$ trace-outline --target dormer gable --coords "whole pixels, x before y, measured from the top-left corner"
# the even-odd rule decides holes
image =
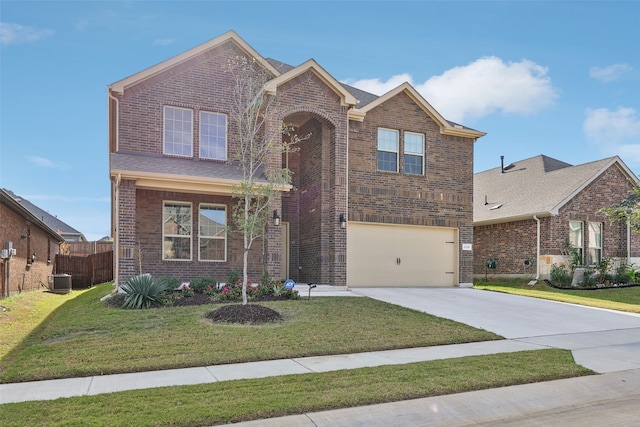
[[[441,133],[447,135],[458,136],[470,138],[479,138],[487,134],[448,121],[432,106],[427,102],[421,94],[407,82],[405,82],[361,108],[350,111],[349,118],[355,121],[363,121],[368,112],[384,103],[402,93],[406,94],[411,99],[428,115],[438,124]]]
[[[298,66],[278,76],[267,83],[264,88],[266,93],[276,96],[278,87],[308,71],[312,72],[317,76],[340,97],[342,106],[351,107],[355,106],[359,101],[349,92],[331,75],[325,70],[313,59],[309,60]]]

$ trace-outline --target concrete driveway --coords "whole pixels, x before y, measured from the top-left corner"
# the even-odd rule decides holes
[[[640,315],[593,308],[533,298],[467,288],[353,288],[350,292],[450,319],[496,333],[506,338],[524,342],[571,350],[577,363],[600,373],[621,371],[640,368]]]

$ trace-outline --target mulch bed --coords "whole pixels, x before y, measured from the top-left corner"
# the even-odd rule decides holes
[[[276,311],[270,308],[264,306],[253,304],[241,305],[243,304],[233,304],[224,306],[207,314],[206,317],[216,323],[229,323],[252,324],[260,324],[279,321],[283,320],[282,316]]]
[[[172,307],[180,307],[198,305],[216,305],[227,304],[211,312],[207,313],[206,317],[212,321],[218,323],[259,324],[281,321],[284,319],[276,310],[253,303],[258,302],[287,300],[287,297],[278,297],[270,295],[251,298],[251,304],[244,305],[236,301],[213,301],[209,295],[197,293],[192,296],[179,298],[173,301]],[[116,294],[106,301],[106,306],[117,308],[121,308],[126,296],[122,294]]]

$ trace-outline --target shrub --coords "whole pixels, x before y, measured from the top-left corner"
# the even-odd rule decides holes
[[[565,265],[559,264],[561,265],[552,264],[551,269],[550,276],[551,282],[558,285],[562,285],[566,286],[571,284],[572,278],[571,274],[569,274]]]
[[[167,288],[167,283],[161,280],[154,281],[150,274],[130,277],[121,287],[125,294],[125,300],[122,307],[125,308],[136,308],[134,309],[147,308],[162,304],[162,294]]]
[[[167,290],[176,290],[180,287],[181,283],[181,281],[177,278],[169,276],[164,277],[160,278],[157,280],[166,284]]]
[[[240,279],[240,275],[238,271],[234,269],[235,270],[232,270],[228,273],[227,278],[226,284],[228,285],[232,285],[236,283]]]
[[[214,289],[217,288],[217,283],[215,279],[208,277],[204,277],[202,278],[198,278],[193,280],[189,283],[189,287],[196,293],[204,293],[210,289]]]
[[[238,279],[234,284],[226,284],[214,297],[214,301],[233,301],[242,299],[242,280]],[[248,280],[247,287],[247,298],[250,299],[258,293],[257,287],[252,286],[251,280]]]

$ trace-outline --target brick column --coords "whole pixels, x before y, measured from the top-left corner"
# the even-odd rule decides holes
[[[117,253],[113,255],[118,256],[118,284],[122,284],[126,279],[137,274],[134,256],[135,252],[136,238],[136,183],[132,180],[121,180],[118,192],[118,215],[116,227],[116,231],[118,239],[118,244]]]

